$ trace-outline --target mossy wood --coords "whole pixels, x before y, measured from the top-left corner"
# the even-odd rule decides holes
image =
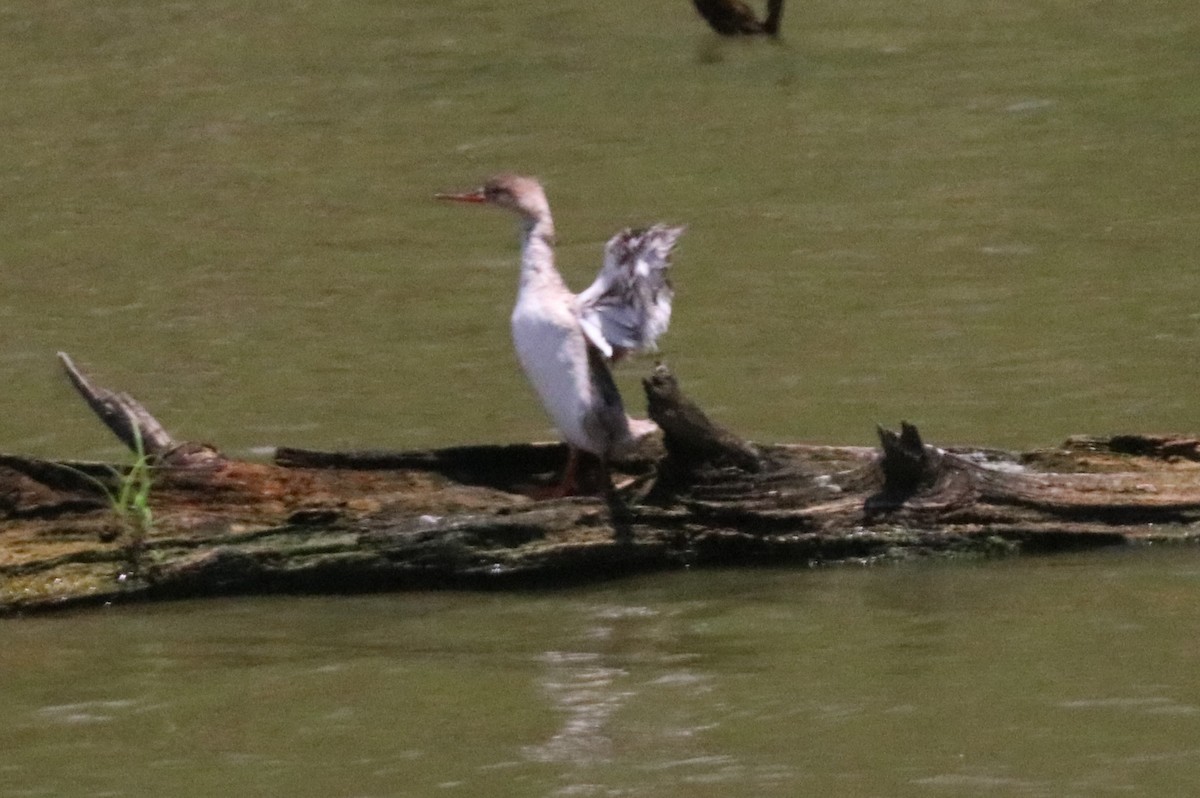
[[[942,554],[989,554],[1197,540],[1200,530],[1200,442],[1196,438],[1140,435],[1070,439],[1060,448],[1023,453],[925,446],[915,428],[904,423],[899,434],[880,429],[881,448],[752,444],[711,422],[662,366],[645,382],[650,414],[664,434],[616,468],[618,497],[545,500],[531,498],[553,482],[567,455],[561,444],[479,445],[427,451],[326,453],[281,447],[270,464],[231,460],[210,446],[178,442],[132,397],[96,386],[63,354],[67,375],[99,417],[133,450],[139,438],[153,465],[152,526],[136,529],[109,501],[128,467],[0,455],[0,611],[5,614],[127,600],[277,591],[338,592],[434,587],[496,587],[567,583],[650,570],[723,565],[806,565]]]

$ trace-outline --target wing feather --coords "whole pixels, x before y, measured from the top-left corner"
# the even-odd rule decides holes
[[[644,230],[624,230],[612,237],[606,245],[604,263],[594,283],[576,297],[576,305],[582,329],[592,343],[609,358],[624,351],[653,351],[659,338],[669,326],[674,293],[668,276],[672,249],[685,228],[658,224]]]

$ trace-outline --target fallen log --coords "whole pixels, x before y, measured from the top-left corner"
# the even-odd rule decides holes
[[[618,501],[595,497],[537,500],[538,488],[551,484],[567,458],[562,444],[481,445],[412,452],[322,452],[280,447],[270,464],[232,460],[209,445],[177,442],[133,397],[101,388],[61,354],[68,377],[96,414],[139,458],[132,466],[0,456],[0,614],[135,600],[259,592],[347,592],[452,586],[477,588],[570,583],[642,571],[693,566],[859,563],[931,555],[991,555],[1200,540],[1200,442],[1190,437],[1129,435],[1070,439],[1059,448],[1022,453],[928,446],[914,426],[880,431],[881,448],[750,443],[712,422],[661,365],[644,383],[651,413],[663,435],[617,466]],[[127,506],[131,481],[145,478],[148,500],[144,507]]]

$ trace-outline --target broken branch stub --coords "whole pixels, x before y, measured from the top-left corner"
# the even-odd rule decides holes
[[[196,466],[219,460],[221,456],[212,447],[193,443],[179,444],[144,406],[127,393],[113,391],[93,383],[65,352],[58,352],[57,356],[73,386],[105,425],[133,452],[157,460],[170,461],[173,465]]]
[[[747,472],[758,472],[763,466],[762,459],[757,449],[751,444],[711,421],[703,411],[682,393],[674,376],[665,365],[659,363],[651,376],[643,380],[650,418],[663,430],[665,447],[672,464],[690,472],[707,467],[733,466]]]
[[[936,449],[924,445],[916,427],[902,420],[900,434],[877,425],[883,456],[879,464],[885,479],[884,491],[897,496],[908,495],[932,484],[936,479],[941,459]]]

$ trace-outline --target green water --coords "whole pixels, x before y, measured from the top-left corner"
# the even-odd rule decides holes
[[[833,571],[681,573],[561,593],[523,595],[451,594],[187,603],[4,624],[0,661],[6,687],[0,694],[0,796],[193,796],[236,795],[343,796],[1018,796],[1191,795],[1200,773],[1200,656],[1193,635],[1200,622],[1200,554],[1174,551],[1160,555],[1073,557],[967,566],[942,565]]]
[[[513,361],[506,327],[516,280],[514,223],[502,214],[434,203],[434,192],[468,188],[498,170],[533,172],[547,183],[561,236],[561,267],[577,289],[592,279],[603,240],[621,226],[662,220],[690,225],[677,257],[677,308],[664,353],[690,392],[719,419],[754,439],[870,443],[874,423],[914,420],[932,441],[1038,447],[1078,432],[1196,431],[1200,290],[1200,26],[1193,2],[792,2],[782,44],[718,42],[683,1],[582,3],[390,2],[22,0],[0,3],[0,452],[115,458],[120,450],[66,386],[52,355],[65,349],[107,385],[134,393],[180,438],[211,441],[238,455],[272,445],[402,448],[553,437]],[[538,595],[424,595],[189,604],[4,623],[0,631],[0,796],[505,795],[1175,795],[1200,782],[1200,679],[1195,645],[1200,567],[1190,552],[1170,555],[825,572],[688,574]],[[620,374],[630,406],[638,407],[639,362]]]
[[[1194,430],[1200,309],[1200,202],[1200,32],[1191,2],[799,3],[789,11],[782,44],[718,42],[685,3],[287,2],[31,1],[0,4],[0,209],[2,450],[48,455],[113,456],[118,450],[67,389],[52,356],[63,348],[112,386],[135,393],[180,437],[211,441],[235,452],[268,445],[420,447],[467,441],[544,439],[553,435],[514,365],[506,323],[516,283],[514,222],[501,213],[433,203],[435,191],[468,187],[500,169],[534,173],[546,180],[558,222],[563,270],[578,289],[595,273],[602,241],[622,225],[662,220],[690,225],[678,255],[676,316],[663,353],[698,399],[722,419],[755,439],[870,442],[875,422],[917,421],[933,441],[1048,446],[1075,432]],[[622,374],[631,406],[639,408],[639,363]]]

